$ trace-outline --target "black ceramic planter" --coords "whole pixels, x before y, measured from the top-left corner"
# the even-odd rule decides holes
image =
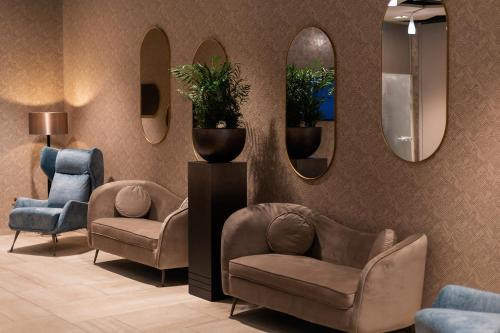
[[[226,163],[231,161],[237,157],[240,154],[244,147],[246,138],[246,129],[244,128],[226,129],[228,128],[218,129],[193,128],[193,143],[195,148],[199,155],[207,161],[213,163]]]
[[[304,159],[310,157],[318,148],[321,142],[321,127],[288,127],[286,130],[286,143],[288,154],[291,159]]]

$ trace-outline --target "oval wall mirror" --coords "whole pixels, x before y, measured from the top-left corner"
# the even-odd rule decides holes
[[[222,44],[215,39],[211,38],[206,40],[201,43],[196,52],[193,58],[193,64],[199,63],[205,65],[211,65],[213,61],[217,61],[222,63],[227,61],[228,57],[226,52]],[[202,161],[205,160],[201,157],[193,146],[193,149],[196,159]],[[193,127],[195,127],[194,121],[195,121],[193,116]],[[192,114],[194,115],[194,109]]]
[[[382,28],[382,125],[385,141],[397,156],[407,161],[416,162],[427,159],[437,151],[443,139],[446,127],[447,115],[447,55],[448,51],[447,20],[445,7],[442,1],[414,0],[410,1],[398,0],[389,1]]]
[[[166,136],[168,130],[170,102],[170,49],[168,39],[165,33],[159,27],[155,27],[148,31],[143,40],[140,53],[140,80],[141,88],[140,92],[141,100],[140,115],[144,137],[152,144],[157,144],[163,141]]]
[[[290,45],[287,56],[286,73],[286,147],[290,163],[297,174],[306,179],[314,179],[323,175],[331,164],[334,156],[335,146],[336,108],[335,109],[336,91],[335,53],[333,44],[325,32],[315,27],[308,27],[299,32]]]

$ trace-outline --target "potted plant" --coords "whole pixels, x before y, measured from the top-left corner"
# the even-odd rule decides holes
[[[191,101],[193,105],[193,142],[196,150],[207,162],[229,162],[238,156],[243,149],[246,137],[245,128],[240,128],[242,115],[240,111],[241,105],[248,100],[250,85],[244,84],[239,65],[227,61],[222,63],[214,56],[210,65],[197,63],[179,66],[171,70],[175,78],[184,84],[184,88],[178,90],[181,94]]]
[[[287,89],[286,96],[287,100],[286,109],[286,140],[288,155],[293,159],[302,159],[307,158],[313,154],[318,148],[321,142],[321,128],[316,126],[322,115],[320,109],[321,103],[325,100],[320,95],[320,91],[327,87],[331,87],[329,94],[333,94],[334,88],[334,70],[326,68],[320,64],[316,63],[309,67],[299,68],[293,65],[288,65],[286,71]]]

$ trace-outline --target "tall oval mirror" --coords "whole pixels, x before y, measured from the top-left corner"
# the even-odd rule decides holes
[[[157,144],[163,141],[166,136],[168,129],[170,102],[170,49],[168,39],[166,35],[160,28],[155,27],[148,31],[143,40],[140,53],[140,66],[141,100],[140,115],[144,137],[152,144]]]
[[[286,75],[286,147],[290,163],[297,174],[305,179],[316,179],[325,173],[332,162],[335,149],[335,135],[336,115],[335,104],[336,88],[335,55],[333,44],[325,32],[315,27],[308,27],[299,32],[290,45],[287,56]]]
[[[382,126],[386,142],[397,156],[407,161],[415,162],[427,159],[439,148],[445,133],[447,116],[447,23],[446,12],[443,2],[439,0],[430,1],[426,0],[389,0],[382,28]]]
[[[215,62],[222,63],[227,62],[228,58],[227,54],[222,44],[215,39],[211,38],[203,41],[198,48],[193,58],[193,64],[201,64],[205,65],[210,66]],[[194,147],[193,148],[194,153],[197,160],[204,160],[198,153]],[[196,110],[193,110],[193,128],[197,127],[195,123],[195,119],[194,115]]]

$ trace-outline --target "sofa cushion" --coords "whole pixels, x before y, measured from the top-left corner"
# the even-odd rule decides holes
[[[62,208],[33,207],[32,207],[14,208],[9,217],[9,227],[14,230],[49,232],[55,230],[62,210]]]
[[[370,259],[387,250],[393,246],[396,242],[397,241],[395,232],[391,229],[386,229],[379,233],[378,233],[369,254],[369,259]]]
[[[415,320],[415,327],[418,332],[427,333],[496,333],[500,332],[500,313],[493,313],[466,311],[460,310],[448,309],[430,308],[417,312]]]
[[[114,218],[102,218],[93,221],[91,227],[91,233],[110,238],[130,245],[136,246],[150,250],[156,249],[158,245],[158,241],[160,234],[162,223],[154,220],[135,218],[129,218],[118,217]]]
[[[352,307],[361,272],[359,269],[329,263],[308,257],[278,254],[262,254],[237,258],[229,261],[229,274],[242,279],[302,297],[341,309],[347,309]]]
[[[90,177],[88,174],[76,175],[65,174],[56,172],[52,183],[48,199],[48,203],[49,207],[62,208],[68,201],[73,200],[83,202],[88,202],[90,194]]]
[[[311,246],[314,239],[314,226],[307,221],[303,216],[295,213],[284,213],[272,220],[267,229],[267,241],[269,246],[273,252],[284,254],[292,254],[303,255]]]
[[[149,194],[142,186],[138,185],[130,185],[122,188],[117,194],[115,200],[115,206],[117,210],[121,215],[126,217],[137,218],[142,217],[146,215],[150,209],[151,205],[151,198]]]

